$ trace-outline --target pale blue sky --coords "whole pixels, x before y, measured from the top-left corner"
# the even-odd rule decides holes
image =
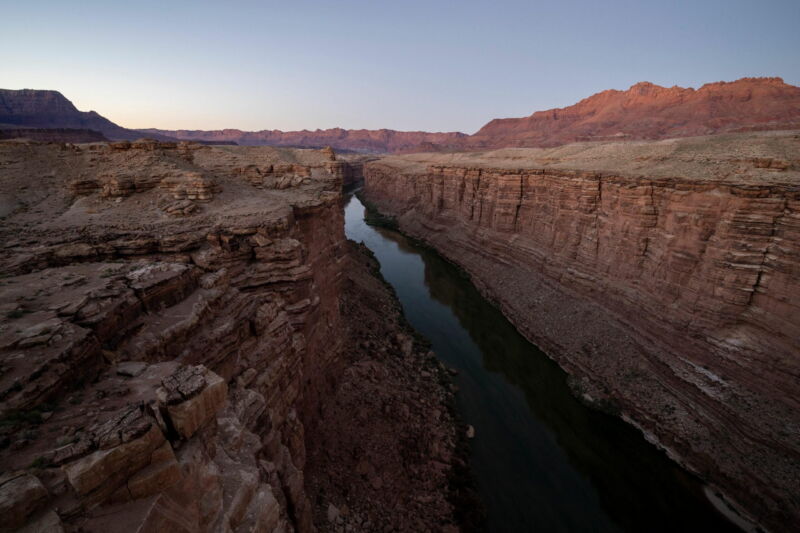
[[[81,110],[93,109],[125,127],[278,129],[357,128],[473,132],[491,118],[525,116],[536,110],[565,106],[606,88],[624,89],[638,81],[697,87],[707,82],[750,76],[781,76],[788,82],[800,86],[800,0],[588,1],[347,1],[148,1],[0,1],[0,88],[58,89]]]

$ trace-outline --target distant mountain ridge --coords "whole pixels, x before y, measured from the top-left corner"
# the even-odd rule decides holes
[[[27,89],[17,90],[0,89],[0,126],[7,128],[74,129],[87,129],[99,132],[110,139],[124,139],[131,140],[141,138],[142,133],[121,127],[93,111],[81,112],[65,97],[59,91]]]
[[[469,136],[459,132],[446,132],[400,131],[388,129],[370,130],[363,129],[355,130],[333,128],[324,130],[318,129],[314,131],[307,130],[295,131],[267,130],[249,132],[236,129],[212,130],[169,130],[151,129],[139,130],[147,134],[159,134],[186,140],[223,141],[233,141],[241,145],[261,145],[318,148],[330,145],[333,149],[368,153],[398,152],[411,149],[424,143],[431,143],[436,145],[455,143]]]
[[[800,127],[800,88],[786,83],[780,78],[744,78],[731,82],[708,83],[697,89],[674,86],[668,89],[648,82],[637,83],[625,91],[605,90],[568,107],[536,112],[525,118],[494,119],[464,141],[452,147],[463,149],[476,149],[510,147],[549,147],[578,141],[601,140],[648,140],[713,134],[752,129],[787,129]]]
[[[18,90],[0,89],[0,128],[11,129],[89,129],[97,131],[111,140],[132,140],[144,137],[149,137],[161,140],[190,140],[212,144],[235,144],[319,148],[329,145],[338,150],[373,153],[382,153],[400,151],[425,143],[444,144],[455,142],[467,134],[457,133],[402,132],[388,129],[374,130],[347,130],[339,128],[324,130],[283,132],[279,130],[266,130],[255,132],[248,132],[232,129],[206,131],[145,129],[137,130],[121,127],[93,111],[86,112],[80,111],[58,91],[27,89]]]
[[[96,130],[110,139],[136,139],[144,136],[164,140],[189,140],[208,143],[227,143],[315,148],[330,146],[337,150],[367,153],[405,153],[425,151],[479,150],[507,147],[548,147],[580,141],[625,140],[652,140],[750,130],[800,129],[800,88],[786,83],[780,77],[766,78],[744,78],[731,82],[708,83],[698,89],[677,87],[666,88],[647,82],[637,83],[625,91],[611,90],[602,91],[568,107],[535,112],[529,117],[493,119],[473,135],[456,132],[435,133],[419,131],[326,129],[294,131],[266,130],[249,132],[236,129],[210,130],[170,130],[152,129],[134,130],[121,127],[93,111],[81,112],[59,92],[47,90],[0,90],[0,128],[67,128]]]

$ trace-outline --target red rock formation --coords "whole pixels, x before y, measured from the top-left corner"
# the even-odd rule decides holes
[[[341,204],[341,181],[326,168],[333,163],[330,152],[278,150],[266,147],[211,148],[193,144],[144,141],[75,146],[10,143],[0,145],[2,225],[0,229],[0,469],[0,529],[103,531],[313,531],[314,510],[333,501],[340,506],[348,495],[341,487],[310,495],[305,470],[308,452],[315,453],[314,472],[327,478],[336,469],[317,437],[354,459],[358,449],[341,437],[347,426],[319,429],[325,407],[356,352],[361,365],[372,369],[370,353],[350,343],[340,306],[344,291],[346,245]],[[453,455],[453,419],[431,420],[420,406],[412,419],[395,419],[394,433],[362,434],[364,444],[372,438],[394,452],[399,435],[435,435],[442,440],[441,457],[407,453],[413,463],[383,463],[376,444],[375,477],[388,480],[385,493],[359,490],[363,498],[346,500],[366,521],[396,523],[398,513],[417,513],[425,530],[452,520],[446,472],[440,465]],[[386,359],[406,358],[389,383],[418,403],[422,400],[446,412],[448,399],[434,371],[423,377],[418,368],[432,365],[426,349],[411,342],[408,354],[393,337],[403,330],[395,310],[372,345]],[[391,400],[374,393],[372,403],[360,406],[367,423]],[[399,493],[414,507],[386,509]],[[349,380],[349,402],[359,399],[359,382]],[[428,491],[429,499],[417,503],[414,490]],[[413,480],[411,470],[425,477],[425,489]],[[383,296],[376,308],[390,308],[391,300]]]
[[[477,149],[507,147],[549,147],[577,141],[596,140],[660,139],[756,129],[786,129],[800,125],[800,88],[784,83],[781,78],[743,78],[733,82],[706,83],[699,89],[676,87],[667,88],[646,82],[637,83],[625,91],[605,90],[568,107],[536,112],[525,118],[494,119],[473,135],[459,143],[450,143],[455,148]]]
[[[470,273],[477,286],[530,338],[573,374],[576,390],[589,400],[608,404],[767,526],[781,531],[800,520],[800,357],[800,147],[800,137],[795,134],[753,134],[649,143],[578,145],[549,150],[503,150],[496,153],[390,157],[365,165],[365,196],[384,212],[396,216],[402,230],[424,240]]]

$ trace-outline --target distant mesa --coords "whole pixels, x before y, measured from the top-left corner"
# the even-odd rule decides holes
[[[736,81],[708,83],[700,88],[663,87],[647,82],[640,82],[623,91],[611,90],[602,91],[568,107],[536,112],[527,117],[491,120],[473,135],[456,132],[433,133],[421,131],[405,132],[387,129],[373,130],[350,130],[339,128],[320,130],[285,131],[277,130],[245,131],[234,129],[212,130],[167,130],[153,129],[133,130],[120,127],[93,111],[81,112],[58,91],[40,90],[0,90],[0,128],[12,129],[31,128],[46,129],[61,128],[93,130],[112,140],[134,140],[144,136],[161,140],[188,140],[209,144],[267,145],[283,147],[319,149],[328,145],[337,151],[378,154],[447,151],[469,151],[511,147],[550,147],[579,141],[651,140],[744,131],[800,129],[800,88],[774,78],[743,78]]]
[[[667,88],[647,82],[637,83],[625,91],[607,90],[591,96],[569,107],[536,112],[526,118],[493,119],[456,148],[473,149],[512,147],[551,147],[579,141],[623,140],[653,140],[741,131],[791,129],[800,128],[800,87],[787,84],[780,78],[743,78],[737,81],[709,83],[698,89],[675,87]]]

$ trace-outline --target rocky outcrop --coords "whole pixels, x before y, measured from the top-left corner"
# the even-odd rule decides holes
[[[345,519],[330,521],[318,510],[331,504],[353,509],[361,522],[393,524],[407,507],[389,505],[399,496],[414,503],[428,529],[454,521],[448,486],[449,459],[454,460],[454,422],[448,415],[427,421],[423,405],[446,412],[449,400],[436,369],[422,374],[415,369],[432,364],[428,349],[412,343],[404,365],[412,369],[397,388],[420,408],[411,412],[424,423],[413,429],[411,418],[399,420],[390,428],[357,422],[381,432],[362,432],[359,446],[374,440],[375,475],[387,480],[387,490],[351,492],[348,486],[327,484],[342,467],[322,444],[356,454],[360,449],[341,437],[355,420],[322,415],[343,382],[348,382],[348,401],[357,403],[366,384],[342,378],[353,364],[369,368],[374,352],[354,344],[362,339],[342,333],[364,304],[354,304],[342,315],[345,275],[377,280],[362,267],[348,269],[341,200],[342,179],[330,166],[338,162],[331,151],[206,146],[147,140],[83,145],[0,144],[0,197],[9,200],[0,232],[0,469],[0,529],[91,531],[292,531],[337,530]],[[381,461],[381,449],[396,450],[401,436],[440,439],[436,461],[409,445],[404,463]],[[381,357],[395,358],[402,350],[394,337],[404,331],[395,315],[373,347]],[[373,393],[374,401],[358,405],[367,420],[381,417],[386,397]],[[313,459],[314,480],[306,475],[309,454]],[[396,304],[384,293],[378,308]]]
[[[36,475],[51,494],[49,505],[36,507],[37,517],[56,508],[63,524],[98,531],[177,527],[194,531],[249,530],[271,531],[279,527],[312,530],[312,515],[303,480],[305,453],[303,422],[336,375],[340,352],[338,296],[343,237],[338,180],[323,171],[322,156],[313,183],[297,183],[273,199],[240,179],[234,169],[240,157],[225,162],[214,156],[217,167],[204,166],[206,148],[148,143],[74,148],[22,145],[5,152],[6,174],[16,176],[13,165],[22,165],[27,180],[40,163],[52,169],[50,188],[28,197],[18,188],[21,203],[34,211],[47,204],[58,208],[20,231],[27,209],[9,216],[4,227],[4,253],[2,410],[10,428],[32,416],[30,429],[6,433],[2,462],[12,472],[36,466]],[[204,205],[178,227],[157,205],[163,194]],[[74,175],[91,170],[95,186],[76,190]],[[98,215],[93,227],[72,229],[89,212]],[[239,188],[250,188],[249,196],[216,198]],[[31,510],[16,506],[10,516],[31,517]],[[288,171],[313,172],[297,160]]]
[[[581,145],[551,150],[506,150],[495,153],[392,157],[366,164],[365,197],[384,213],[396,216],[401,230],[423,240],[468,271],[481,291],[495,302],[527,337],[544,349],[572,374],[576,393],[630,420],[673,456],[730,497],[765,526],[782,531],[800,518],[800,416],[798,381],[800,374],[800,190],[800,147],[796,133],[703,138],[653,143]]]
[[[364,165],[369,161],[375,160],[374,156],[362,156],[349,154],[329,163],[328,170],[334,175],[341,179],[345,189],[353,187],[363,183],[364,177]]]
[[[744,78],[731,82],[708,83],[697,89],[674,86],[669,88],[642,81],[624,91],[607,90],[591,96],[569,107],[536,112],[525,118],[493,119],[473,135],[448,146],[464,149],[478,149],[508,147],[550,147],[578,141],[660,139],[752,130],[772,130],[796,128],[800,126],[800,88],[784,83],[781,78]]]

